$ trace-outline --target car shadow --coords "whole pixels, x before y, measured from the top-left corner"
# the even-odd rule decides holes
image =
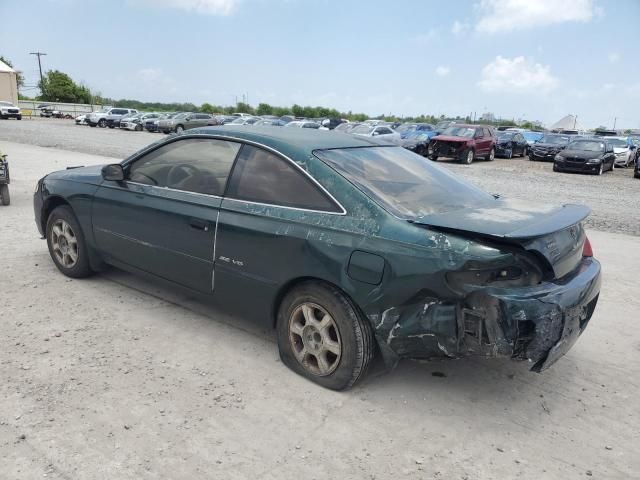
[[[383,396],[390,391],[399,392],[409,396],[442,395],[446,396],[459,394],[473,402],[483,400],[489,401],[502,400],[507,397],[512,401],[529,398],[534,394],[539,395],[554,375],[553,369],[540,375],[529,372],[528,362],[515,362],[508,359],[473,357],[456,359],[402,360],[391,370],[384,364],[381,355],[377,355],[366,376],[349,394],[358,396],[365,392],[367,396]],[[259,338],[264,348],[273,348],[273,353],[277,355],[275,330],[262,328],[254,322],[228,312],[213,304],[211,300],[158,279],[142,277],[114,268],[108,268],[101,276],[114,283],[158,299]]]

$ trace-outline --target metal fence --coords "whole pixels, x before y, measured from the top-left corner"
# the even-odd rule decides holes
[[[23,116],[32,117],[40,117],[41,111],[38,107],[47,105],[46,106],[51,109],[60,111],[64,115],[68,115],[75,118],[76,116],[98,110],[102,108],[102,105],[81,104],[65,103],[49,103],[41,101],[19,100],[18,105],[21,108]]]

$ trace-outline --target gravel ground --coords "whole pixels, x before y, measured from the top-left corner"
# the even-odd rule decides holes
[[[0,282],[2,323],[0,341],[0,479],[102,480],[183,479],[419,479],[446,480],[532,479],[639,479],[640,420],[637,405],[640,392],[640,329],[636,328],[640,299],[627,293],[637,288],[635,276],[640,268],[636,237],[592,231],[591,240],[606,273],[599,305],[585,333],[565,357],[541,375],[528,372],[525,364],[501,360],[470,359],[435,362],[403,361],[392,373],[374,372],[349,392],[338,393],[322,389],[292,373],[279,362],[274,336],[236,317],[160,285],[114,269],[88,279],[73,280],[60,275],[49,258],[45,242],[39,239],[33,222],[32,193],[35,180],[53,169],[110,162],[110,158],[1,141],[0,148],[11,156],[13,174],[11,207],[0,207],[3,266]]]
[[[488,191],[533,202],[552,203],[581,203],[589,205],[594,211],[587,221],[588,227],[602,231],[640,236],[640,181],[633,178],[633,169],[618,169],[601,177],[588,175],[553,173],[551,163],[540,163],[518,158],[509,160],[497,159],[493,162],[478,161],[469,167],[448,161],[439,162]],[[21,121],[3,121],[0,125],[0,140],[37,145],[118,158],[124,158],[152,142],[161,139],[164,135],[145,132],[136,132],[76,126],[73,121],[54,119],[35,119]]]

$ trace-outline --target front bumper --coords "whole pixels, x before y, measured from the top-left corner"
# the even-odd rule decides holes
[[[555,166],[558,171],[574,172],[579,173],[596,173],[599,171],[601,163],[572,162],[568,161],[563,161],[555,160]]]
[[[557,152],[543,152],[537,151],[534,149],[530,149],[529,153],[529,157],[531,160],[540,161],[554,161],[555,155],[556,157]]]
[[[444,301],[434,298],[412,299],[412,304],[386,310],[379,315],[368,315],[375,329],[375,335],[386,362],[392,364],[401,357],[424,358],[443,356],[454,358],[469,356],[502,357],[530,361],[532,371],[540,372],[554,363],[569,350],[586,327],[595,309],[601,286],[601,268],[598,261],[590,257],[583,259],[575,271],[563,278],[531,287],[498,288],[483,288],[472,293],[460,301]]]
[[[0,115],[4,118],[17,118],[22,116],[21,111],[17,111],[12,110],[8,111],[0,111]]]
[[[34,193],[33,200],[34,216],[36,225],[39,233],[43,239],[45,235],[44,227],[42,221],[43,204],[44,202],[42,192],[42,187],[41,180],[39,180],[38,187],[37,191]]]

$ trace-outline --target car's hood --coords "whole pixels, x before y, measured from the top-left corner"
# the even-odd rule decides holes
[[[102,183],[102,177],[101,170],[104,165],[95,165],[91,166],[74,168],[69,168],[65,170],[57,171],[51,173],[46,176],[46,180],[62,180],[73,181],[81,183],[98,184]]]
[[[590,214],[590,208],[583,205],[567,204],[560,206],[542,206],[511,199],[496,199],[495,204],[484,206],[480,208],[462,208],[458,210],[432,214],[413,220],[414,223],[450,230],[455,230],[478,234],[484,236],[506,239],[518,239],[538,237],[572,225],[581,221]]]
[[[400,140],[399,144],[404,147],[407,147],[416,146],[419,144],[423,144],[429,141],[427,140],[421,140],[413,138],[405,138]]]
[[[619,154],[628,152],[628,147],[614,147],[614,152],[615,154]]]
[[[458,142],[465,143],[473,139],[465,137],[453,136],[438,135],[432,138],[434,139],[432,140],[441,141]]]
[[[591,158],[598,158],[602,156],[602,152],[588,150],[576,149],[565,149],[559,154],[565,157]]]

